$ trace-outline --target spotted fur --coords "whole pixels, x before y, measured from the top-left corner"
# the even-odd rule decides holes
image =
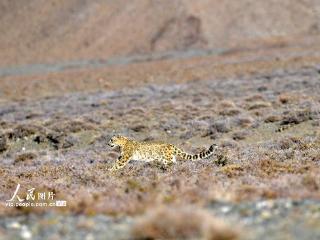
[[[194,155],[186,153],[182,150],[171,144],[163,143],[159,143],[139,142],[128,138],[123,136],[113,136],[109,142],[108,145],[112,147],[119,146],[120,148],[121,154],[115,164],[110,170],[114,171],[118,170],[122,168],[131,160],[146,161],[146,162],[155,161],[161,162],[165,165],[176,162],[176,157],[186,160],[197,160],[207,158],[211,156],[214,153],[217,146],[216,144],[211,145],[208,150],[199,153]]]

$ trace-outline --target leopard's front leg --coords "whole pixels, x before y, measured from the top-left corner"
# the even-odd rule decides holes
[[[131,154],[129,153],[123,153],[125,154],[121,155],[111,169],[109,169],[109,171],[114,172],[124,167],[130,160]]]

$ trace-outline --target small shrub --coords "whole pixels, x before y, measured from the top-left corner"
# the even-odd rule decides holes
[[[233,133],[232,136],[233,140],[244,140],[248,135],[249,134],[248,131],[244,130],[240,131],[238,131]]]
[[[281,117],[278,115],[270,115],[266,117],[264,121],[267,123],[269,123],[276,122],[281,120]]]
[[[318,191],[320,188],[320,177],[308,173],[303,176],[301,181],[304,186],[312,191]]]
[[[231,165],[227,165],[221,168],[220,172],[221,172],[228,176],[228,177],[232,177],[242,175],[242,174],[244,170],[245,169],[241,166],[237,164],[229,164]]]
[[[13,139],[15,140],[21,138],[27,137],[33,135],[37,133],[39,133],[43,134],[45,131],[43,127],[29,124],[25,124],[23,125],[19,125],[17,126],[11,131],[7,134],[9,139]]]
[[[252,104],[248,107],[249,110],[253,110],[257,109],[270,107],[272,106],[270,102],[258,101]]]
[[[0,135],[0,153],[5,152],[3,151],[7,150],[8,146],[7,144],[7,140],[5,135]]]
[[[239,233],[232,227],[227,226],[226,224],[207,213],[201,210],[186,208],[161,207],[154,210],[149,211],[134,224],[131,230],[132,237],[135,239],[194,239],[223,240],[229,240],[238,239]]]
[[[27,153],[23,153],[16,156],[14,163],[24,162],[26,161],[35,159],[38,156],[34,153],[30,152],[25,152]]]
[[[230,131],[231,130],[228,123],[226,122],[228,121],[223,120],[220,120],[216,121],[213,125],[213,126],[216,130],[218,132],[222,133],[226,133]]]
[[[237,108],[227,108],[225,109],[224,109],[220,111],[219,112],[220,115],[227,116],[232,116],[237,115],[241,113],[241,110]]]

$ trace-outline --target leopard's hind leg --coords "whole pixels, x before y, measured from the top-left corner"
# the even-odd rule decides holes
[[[165,166],[172,165],[174,162],[175,164],[176,159],[173,153],[173,150],[171,149],[167,149],[169,150],[165,151],[163,156],[162,161]]]

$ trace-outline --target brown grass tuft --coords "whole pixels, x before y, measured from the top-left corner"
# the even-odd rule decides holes
[[[241,113],[241,110],[237,108],[226,108],[220,111],[219,112],[220,115],[227,116],[232,116],[237,115]]]
[[[232,177],[239,176],[243,174],[244,168],[241,166],[237,164],[229,164],[231,165],[227,165],[221,168],[220,172],[224,173],[226,175],[231,178]]]
[[[303,175],[302,180],[301,180],[303,185],[312,191],[318,191],[320,188],[320,177],[317,175],[311,173],[307,173]]]
[[[312,166],[306,165],[299,165],[291,163],[285,162],[280,162],[276,160],[270,159],[266,158],[268,159],[263,159],[258,162],[258,169],[261,170],[261,175],[266,176],[276,176],[280,174],[301,174],[309,171],[311,167]]]
[[[27,161],[35,159],[38,156],[34,153],[32,152],[27,152],[25,153],[24,153],[17,155],[14,161],[15,164],[18,163]]]
[[[281,120],[281,116],[277,115],[270,115],[266,117],[264,121],[267,123],[269,123],[276,122]]]
[[[232,227],[227,226],[226,224],[207,213],[199,209],[183,208],[161,207],[154,210],[151,210],[139,219],[133,226],[131,230],[132,237],[135,239],[194,239],[223,240],[229,240],[238,239],[239,233]]]
[[[232,108],[236,107],[235,103],[233,101],[229,100],[224,100],[220,102],[219,105],[220,108]]]
[[[272,106],[270,102],[261,101],[257,101],[257,102],[251,104],[248,108],[249,110],[253,110],[257,109],[270,107]]]
[[[284,104],[293,103],[293,102],[298,100],[298,97],[294,95],[286,93],[283,93],[279,95],[278,100],[280,103]]]

